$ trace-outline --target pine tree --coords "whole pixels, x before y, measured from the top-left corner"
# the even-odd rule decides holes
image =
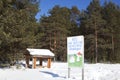
[[[88,7],[86,12],[85,10],[85,17],[81,24],[85,26],[85,36],[86,42],[85,40],[86,44],[87,45],[85,45],[88,50],[86,50],[88,54],[85,54],[86,56],[91,54],[92,55],[91,58],[92,63],[94,61],[94,59],[97,64],[98,60],[99,56],[98,58],[100,51],[99,53],[100,48],[99,50],[99,45],[101,45],[100,40],[101,42],[99,35],[100,33],[101,35],[101,30],[103,27],[105,22],[102,18],[101,11],[102,8],[101,8],[99,0],[92,0],[92,1]]]
[[[37,13],[38,9],[38,4],[33,4],[33,1],[31,0],[32,1],[26,0],[1,0],[0,3],[1,4],[0,7],[0,36],[3,36],[0,39],[1,44],[0,45],[1,47],[0,48],[1,52],[0,50],[0,56],[1,54],[0,60],[4,61],[4,60],[15,62],[18,58],[19,60],[22,55],[23,57],[23,52],[26,48],[27,47],[34,44],[34,38],[35,40],[34,34],[35,28],[36,30],[36,25],[35,14]]]
[[[108,44],[110,44],[108,47],[110,52],[108,52],[108,60],[112,62],[115,61],[116,61],[116,57],[117,57],[115,52],[116,50],[115,46],[119,43],[116,44],[117,39],[118,41],[119,34],[118,30],[120,30],[119,27],[119,22],[120,24],[119,20],[119,16],[118,13],[119,15],[119,10],[117,6],[116,4],[115,6],[115,4],[111,2],[107,3],[106,1],[103,12],[104,14],[104,19],[106,20],[107,24],[106,23],[107,33],[109,36],[107,39],[109,40]]]
[[[57,60],[62,61],[66,61],[67,53],[67,48],[66,50],[67,41],[66,43],[67,36],[72,35],[74,35],[78,32],[75,33],[75,30],[74,32],[75,34],[73,34],[73,29],[75,29],[75,26],[77,28],[76,22],[72,22],[71,20],[71,16],[72,10],[65,7],[59,7],[58,5],[54,7],[53,8],[49,13],[51,15],[47,17],[48,16],[43,16],[40,21],[40,25],[42,26],[38,27],[41,29],[39,32],[41,31],[42,34],[43,32],[42,39],[39,38],[40,41],[37,43],[40,43],[42,48],[47,48],[54,52],[55,54],[56,61]],[[42,41],[42,43],[39,42]]]

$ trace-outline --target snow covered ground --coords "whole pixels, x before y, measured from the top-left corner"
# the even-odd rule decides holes
[[[14,67],[9,69],[7,68],[3,68],[5,69],[0,68],[0,80],[82,80],[81,77],[81,69],[79,68],[71,68],[70,71],[70,78],[68,78],[68,70],[67,63],[59,62],[53,62],[51,67],[50,69],[46,68],[29,69],[27,68],[26,70],[23,66],[21,69],[17,69]],[[85,63],[84,74],[84,80],[120,80],[120,64],[105,64],[101,63],[93,64],[89,64]]]

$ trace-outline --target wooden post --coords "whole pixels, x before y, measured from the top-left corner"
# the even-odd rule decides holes
[[[47,68],[50,68],[51,66],[51,58],[48,58]]]
[[[36,57],[33,57],[33,64],[32,68],[34,68],[35,70],[36,66]]]
[[[27,55],[25,55],[26,59],[26,68],[30,67],[29,66],[29,56]]]
[[[42,57],[41,59],[40,57],[39,62],[40,68],[42,65]]]

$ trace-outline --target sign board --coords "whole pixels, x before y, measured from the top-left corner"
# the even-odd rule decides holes
[[[82,68],[84,64],[84,37],[82,36],[74,36],[72,37],[68,37],[67,40],[67,57],[68,63],[68,67],[81,67]]]

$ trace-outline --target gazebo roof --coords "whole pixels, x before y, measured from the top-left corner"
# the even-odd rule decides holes
[[[54,52],[53,54],[50,50],[46,49],[37,49],[27,48],[27,50],[28,50],[30,55],[33,56],[42,56],[40,57],[44,56],[47,56],[54,57]]]

